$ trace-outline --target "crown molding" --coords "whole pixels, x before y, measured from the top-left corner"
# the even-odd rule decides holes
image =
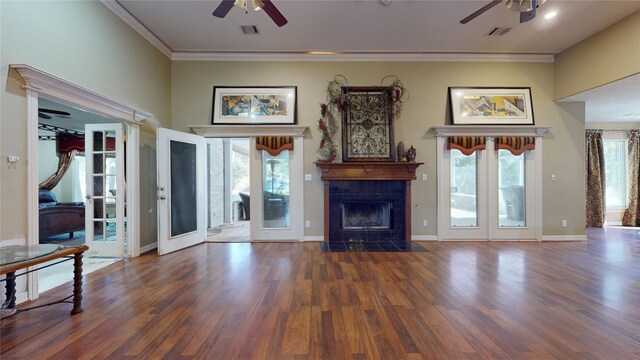
[[[303,53],[224,53],[202,52],[173,52],[170,60],[177,61],[298,61],[323,61],[332,62],[367,61],[394,62],[517,62],[540,63],[554,63],[554,56],[546,54],[490,54],[468,53],[341,53],[329,55],[322,55]]]
[[[153,115],[141,109],[135,108],[124,103],[101,94],[26,64],[10,64],[9,67],[19,73],[25,83],[24,88],[33,90],[40,94],[71,104],[76,104],[79,106],[94,109],[94,111],[104,115],[117,118],[127,122],[131,122],[138,123],[146,119],[152,118]]]
[[[155,35],[115,0],[100,0],[102,4],[110,10],[140,35],[160,51],[168,58],[171,59],[173,55],[173,51]]]

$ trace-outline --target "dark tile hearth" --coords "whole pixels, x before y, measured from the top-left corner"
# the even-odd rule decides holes
[[[410,246],[403,246],[390,241],[351,241],[347,242],[339,241],[332,241],[327,243],[323,242],[320,246],[322,252],[428,252],[423,247],[413,242],[411,242]]]

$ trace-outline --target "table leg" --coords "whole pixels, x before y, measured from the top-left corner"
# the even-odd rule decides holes
[[[72,315],[83,312],[82,303],[82,267],[83,263],[82,261],[83,253],[76,253],[74,256],[74,279],[73,302],[74,306],[71,312]]]
[[[3,309],[15,309],[16,293],[16,285],[15,281],[16,277],[15,272],[11,272],[6,274],[5,283],[5,300],[2,306]]]

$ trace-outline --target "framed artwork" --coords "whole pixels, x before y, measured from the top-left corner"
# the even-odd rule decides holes
[[[296,124],[296,107],[297,87],[293,86],[273,87],[227,87],[215,86],[213,96],[212,125],[263,125],[286,124]]]
[[[343,96],[347,100],[344,108],[341,112],[342,116],[342,149],[343,153],[342,160],[346,162],[351,161],[395,161],[394,133],[392,124],[393,120],[393,104],[391,100],[391,87],[342,87]]]
[[[534,125],[534,120],[531,93],[530,88],[497,88],[481,87],[477,88],[465,87],[449,87],[450,112],[453,125]]]

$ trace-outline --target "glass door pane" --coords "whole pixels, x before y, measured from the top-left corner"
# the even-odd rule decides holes
[[[198,231],[197,169],[197,144],[171,140],[169,149],[170,157],[170,189],[171,193],[170,216],[171,221],[170,225],[170,236],[173,237],[184,234]]]
[[[477,208],[478,210],[477,197],[477,159],[476,152],[468,156],[456,149],[451,149],[450,172],[450,186],[451,192],[450,227],[477,227],[478,223]]]
[[[289,228],[290,224],[289,207],[290,189],[289,178],[290,180],[289,151],[283,151],[277,156],[271,156],[267,151],[262,151],[262,171],[263,177],[262,181],[263,197],[263,219],[265,228]]]
[[[499,219],[498,224],[499,227],[522,227],[526,226],[525,173],[525,153],[517,156],[506,150],[500,149],[498,152],[498,215]]]

